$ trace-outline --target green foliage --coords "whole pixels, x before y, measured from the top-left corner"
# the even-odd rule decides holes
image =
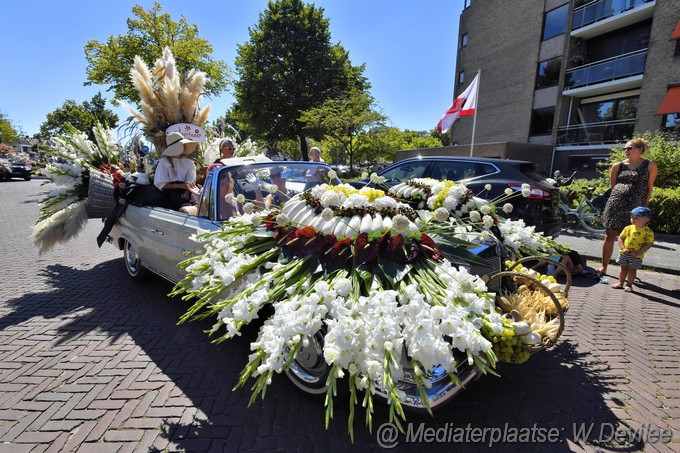
[[[351,66],[348,54],[339,44],[331,45],[328,20],[323,17],[324,10],[313,5],[306,5],[300,0],[279,0],[270,1],[266,10],[260,14],[258,23],[250,29],[250,41],[238,46],[236,69],[239,76],[235,86],[236,104],[232,113],[239,126],[251,130],[257,139],[271,144],[283,139],[299,139],[302,159],[308,160],[306,135],[322,138],[307,128],[300,120],[300,113],[322,105],[326,100],[342,98],[345,92],[352,88],[364,91],[370,86],[363,76],[364,66]]]
[[[4,113],[0,112],[0,143],[8,144],[17,141],[20,137],[20,132],[14,126],[10,120]]]
[[[72,125],[75,129],[86,132],[90,140],[95,141],[93,130],[97,124],[113,129],[118,125],[118,116],[112,111],[105,107],[106,101],[99,92],[89,101],[84,101],[80,106],[73,100],[66,100],[62,106],[47,114],[46,119],[40,126],[38,137],[43,140],[47,140],[54,136],[68,133],[67,124]]]
[[[354,89],[348,91],[344,96],[338,99],[327,99],[321,106],[310,109],[301,113],[300,120],[309,130],[314,130],[323,136],[335,141],[343,148],[349,161],[350,171],[353,169],[356,145],[361,138],[360,134],[372,127],[381,125],[385,120],[385,116],[371,108],[374,100],[367,92]]]
[[[198,37],[198,25],[190,24],[184,16],[176,23],[168,13],[161,13],[162,5],[156,1],[151,9],[145,11],[141,5],[133,5],[132,12],[135,17],[127,20],[128,30],[126,35],[110,36],[104,43],[93,40],[88,41],[84,48],[85,54],[88,64],[86,85],[97,84],[112,85],[107,91],[113,91],[116,98],[138,104],[140,98],[130,79],[130,69],[133,65],[134,57],[138,54],[148,65],[152,65],[161,56],[164,47],[170,47],[175,57],[178,69],[181,74],[186,74],[193,68],[206,73],[209,80],[206,87],[206,94],[215,95],[225,90],[230,80],[229,68],[224,61],[210,59],[213,48],[209,42]]]
[[[650,227],[657,233],[676,234],[680,234],[680,217],[677,212],[680,212],[680,188],[677,187],[673,188],[655,188],[650,204],[650,208],[655,216],[650,223]]]
[[[680,186],[680,174],[677,170],[677,166],[680,161],[680,146],[677,135],[660,131],[646,132],[640,136],[648,142],[649,146],[643,157],[657,162],[658,166],[658,175],[655,184],[655,188],[672,188]],[[603,163],[601,171],[606,179],[609,180],[609,171],[612,165],[625,159],[625,152],[622,150],[626,143],[622,143],[613,148],[608,160]]]

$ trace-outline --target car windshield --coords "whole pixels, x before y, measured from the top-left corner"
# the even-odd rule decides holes
[[[336,185],[341,183],[334,171],[327,165],[307,162],[272,161],[264,163],[255,163],[247,165],[229,165],[215,169],[206,181],[212,188],[213,196],[201,200],[199,215],[209,211],[215,213],[214,218],[218,220],[226,220],[235,215],[243,213],[244,205],[251,202],[255,210],[266,210],[278,208],[293,197],[304,191],[321,184],[329,184]]]

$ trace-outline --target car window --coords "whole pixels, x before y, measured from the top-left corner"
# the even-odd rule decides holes
[[[518,166],[519,170],[526,176],[534,181],[541,182],[545,180],[543,176],[536,171],[536,166],[532,163],[523,163]]]
[[[428,162],[414,161],[410,161],[400,164],[396,164],[392,167],[385,170],[381,175],[385,178],[387,182],[404,182],[414,178],[421,178],[425,177],[425,171],[428,165]]]
[[[210,190],[212,182],[213,177],[213,173],[211,171],[206,177],[198,207],[198,216],[209,217],[209,199],[211,190]]]
[[[459,181],[472,178],[479,175],[477,173],[477,164],[472,161],[440,161],[442,162],[437,162],[432,171],[432,178],[440,180],[444,180]]]

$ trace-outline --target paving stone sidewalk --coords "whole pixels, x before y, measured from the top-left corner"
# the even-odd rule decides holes
[[[175,325],[188,303],[166,297],[171,285],[155,278],[142,285],[128,279],[120,253],[107,243],[99,250],[94,242],[101,225],[91,220],[78,238],[40,257],[27,239],[38,209],[35,204],[44,190],[38,181],[0,183],[0,234],[4,259],[0,263],[0,452],[246,451],[294,451],[305,452],[380,451],[376,433],[388,418],[387,407],[377,404],[372,434],[366,429],[363,408],[357,408],[354,444],[347,433],[347,409],[339,403],[329,428],[325,429],[323,403],[301,394],[281,376],[277,375],[265,398],[248,407],[249,389],[233,390],[257,330],[247,330],[242,337],[221,345],[212,345],[203,330],[210,328],[210,322]],[[680,276],[642,271],[638,291],[628,294],[588,279],[575,279],[569,295],[570,304],[565,332],[555,348],[538,353],[523,365],[500,365],[500,377],[486,376],[474,383],[432,419],[429,415],[408,415],[414,429],[449,430],[453,428],[492,429],[554,429],[558,436],[553,443],[496,442],[491,447],[501,451],[680,451]],[[450,438],[414,443],[401,434],[395,451],[423,451],[434,447],[443,451],[487,451],[491,442],[459,442]],[[613,427],[625,436],[644,426],[649,431],[667,430],[672,440],[663,444],[645,434],[641,440],[607,439]],[[590,441],[575,438],[579,427],[592,428]]]

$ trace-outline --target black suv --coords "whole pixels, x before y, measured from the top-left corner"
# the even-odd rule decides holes
[[[531,194],[528,198],[514,197],[508,201],[513,205],[512,219],[523,219],[526,225],[532,226],[547,236],[557,237],[561,230],[561,220],[558,206],[559,200],[559,191],[546,181],[537,171],[534,163],[526,161],[494,159],[490,158],[438,156],[426,156],[402,160],[380,171],[378,175],[384,177],[387,185],[394,185],[415,178],[430,178],[440,180],[467,181],[467,186],[478,196],[489,199],[493,199],[504,193],[505,189],[521,190],[522,184],[530,184]],[[488,193],[484,189],[485,184],[491,184],[492,188]],[[353,186],[362,187],[366,182],[354,182]]]

